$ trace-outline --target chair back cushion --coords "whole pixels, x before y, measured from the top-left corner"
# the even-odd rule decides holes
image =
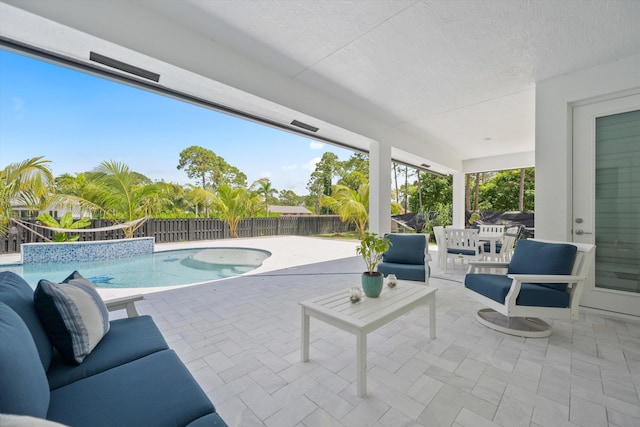
[[[51,363],[53,352],[53,348],[49,339],[35,309],[33,296],[34,292],[30,285],[21,276],[9,271],[0,272],[0,301],[6,304],[20,316],[30,331],[37,348],[42,365],[45,370],[48,370]]]
[[[574,245],[565,243],[551,243],[534,241],[532,240],[522,239],[517,241],[516,246],[509,265],[507,274],[527,274],[550,275],[571,275],[578,248]],[[562,290],[566,290],[566,283],[540,283],[539,285],[555,289]]]
[[[20,316],[7,305],[0,301],[0,413],[32,416],[42,418],[46,418],[50,400],[49,385],[35,344],[30,331]]]
[[[383,254],[383,262],[402,264],[424,265],[424,257],[426,245],[426,239],[424,234],[388,234],[384,236],[391,241],[392,245],[390,249]]]

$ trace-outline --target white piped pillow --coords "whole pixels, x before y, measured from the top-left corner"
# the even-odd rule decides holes
[[[91,352],[109,330],[108,310],[92,283],[75,272],[61,284],[51,282],[47,280],[40,280],[34,294],[34,301],[36,309],[49,338],[53,345],[67,360],[80,364]]]

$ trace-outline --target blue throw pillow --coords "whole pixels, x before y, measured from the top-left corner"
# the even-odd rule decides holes
[[[91,352],[109,330],[108,310],[92,283],[75,272],[71,276],[65,279],[66,283],[59,284],[44,280],[40,280],[34,294],[34,301],[37,311],[51,342],[64,358],[79,365]]]
[[[571,275],[577,252],[577,248],[575,245],[562,243],[550,243],[524,239],[518,240],[508,268],[508,274],[527,274],[550,275]],[[548,287],[553,289],[566,290],[566,283],[540,283],[539,285]]]

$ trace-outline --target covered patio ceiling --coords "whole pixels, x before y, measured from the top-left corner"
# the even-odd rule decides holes
[[[367,1],[265,0],[100,1],[62,0],[2,0],[0,36],[97,67],[105,67],[88,59],[91,51],[161,74],[157,85],[245,112],[279,125],[299,130],[290,124],[294,119],[319,129],[309,134],[367,151],[372,140],[392,145],[392,158],[416,166],[427,164],[435,171],[445,173],[483,168],[533,166],[535,145],[535,84],[542,80],[617,60],[640,53],[640,2],[635,0],[512,0],[371,0]]]

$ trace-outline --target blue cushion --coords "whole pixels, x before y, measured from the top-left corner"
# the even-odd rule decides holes
[[[109,330],[109,316],[105,305],[92,283],[83,278],[70,279],[67,283],[59,284],[44,280],[40,280],[34,294],[34,302],[39,316],[52,343],[62,356],[73,362],[80,364],[91,352]]]
[[[184,365],[172,350],[163,350],[51,391],[51,400],[47,418],[70,426],[117,427],[127,427],[152,426],[157,427],[184,426],[208,414],[215,412],[215,408]]]
[[[391,263],[384,262],[378,265],[378,272],[379,272],[386,276],[389,274],[395,274],[398,279],[403,280],[408,280],[424,282],[425,278],[424,265],[415,265]]]
[[[45,418],[49,404],[49,388],[44,370],[35,343],[29,330],[20,316],[7,305],[0,302],[0,413],[7,413]]]
[[[80,365],[69,362],[58,354],[54,355],[51,365],[47,373],[49,385],[52,390],[71,383],[85,377],[99,373],[120,365],[140,358],[158,351],[168,349],[167,343],[150,316],[138,316],[140,317],[127,318],[111,321],[109,333],[105,335],[98,345],[84,360]]]
[[[217,413],[211,413],[195,420],[188,424],[186,427],[226,427],[227,425],[220,417]]]
[[[508,274],[528,274],[551,275],[571,275],[578,248],[573,244],[539,242],[525,239],[523,240],[518,240],[508,268]],[[541,283],[540,285],[550,288],[565,291],[567,283]]]
[[[520,292],[516,301],[516,305],[527,306],[550,307],[557,307],[564,308],[569,307],[570,297],[568,293],[564,291],[550,288],[531,283],[522,283]],[[512,281],[506,275],[484,274],[467,274],[465,278],[465,287],[478,293],[499,303],[504,304],[506,296],[509,292]]]
[[[424,265],[424,258],[426,243],[425,235],[421,234],[386,234],[385,236],[391,241],[392,245],[390,249],[383,254],[383,262],[388,262],[392,263],[405,264]]]
[[[33,290],[29,284],[17,274],[8,271],[0,272],[0,302],[3,302],[13,309],[22,319],[29,329],[35,342],[42,365],[46,371],[49,367],[51,362],[53,351],[53,347],[39,318],[34,305]]]

